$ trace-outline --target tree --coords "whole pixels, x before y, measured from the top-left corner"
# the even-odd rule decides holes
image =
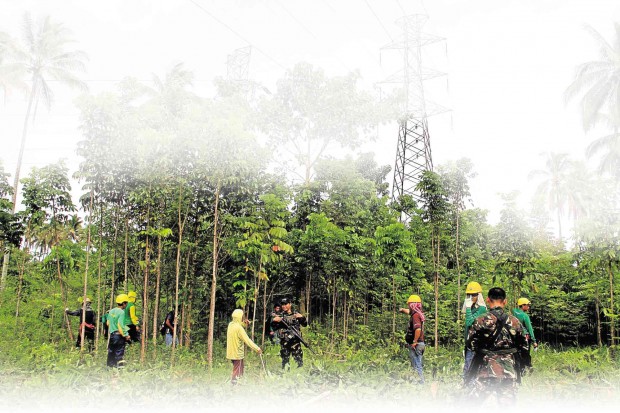
[[[583,126],[586,131],[601,123],[611,129],[612,133],[597,139],[588,147],[587,154],[591,156],[602,153],[602,158],[599,165],[600,172],[608,172],[617,179],[620,179],[620,78],[617,74],[620,70],[620,23],[616,23],[614,27],[615,31],[613,40],[609,43],[598,31],[587,25],[586,29],[594,39],[599,49],[599,58],[582,64],[577,67],[574,80],[564,93],[567,101],[581,95],[580,105],[582,113]]]
[[[23,234],[22,226],[16,214],[12,213],[12,205],[9,198],[12,193],[12,188],[9,184],[8,179],[9,174],[5,173],[1,160],[0,162],[0,251],[8,251],[11,246],[18,247],[21,242],[21,238]],[[3,271],[0,281],[0,292],[4,291],[6,280],[6,276]]]
[[[558,228],[558,238],[562,243],[562,224],[561,219],[567,209],[570,215],[574,217],[580,214],[583,210],[581,199],[581,189],[577,186],[581,181],[573,172],[575,168],[574,162],[569,159],[567,154],[547,153],[546,168],[542,170],[535,170],[529,173],[530,179],[537,178],[541,178],[542,180],[537,187],[535,195],[540,197],[545,200],[550,210],[556,212]]]
[[[68,86],[80,89],[86,89],[85,84],[76,76],[76,72],[85,70],[86,54],[81,51],[68,49],[68,45],[72,42],[69,31],[62,24],[53,22],[48,16],[35,24],[29,14],[25,14],[22,43],[16,44],[12,55],[19,69],[15,69],[26,73],[30,78],[30,88],[27,108],[23,126],[19,153],[14,178],[12,202],[15,213],[20,174],[30,118],[38,105],[39,100],[42,99],[45,105],[50,109],[53,99],[53,92],[49,84],[50,79],[56,80]],[[2,272],[5,277],[9,258],[5,256]]]
[[[424,171],[419,182],[416,186],[416,190],[420,192],[422,207],[422,218],[431,226],[431,247],[433,262],[434,279],[435,317],[435,348],[437,351],[439,340],[438,334],[439,316],[439,277],[441,268],[441,241],[446,223],[447,214],[449,210],[449,205],[446,192],[441,178],[438,174],[431,171]]]
[[[306,63],[299,63],[292,69],[287,71],[282,79],[277,82],[277,91],[261,103],[260,110],[262,121],[262,128],[267,134],[272,144],[287,152],[304,169],[303,181],[306,185],[310,182],[313,170],[317,162],[326,152],[329,146],[335,144],[345,148],[354,148],[369,138],[369,132],[382,115],[371,95],[359,89],[358,84],[360,77],[358,73],[351,73],[345,76],[327,78],[323,71]]]
[[[457,321],[460,317],[461,275],[460,250],[461,216],[462,212],[465,208],[465,203],[471,195],[470,192],[468,179],[472,178],[476,175],[473,171],[473,164],[468,158],[463,158],[458,160],[440,168],[440,172],[446,188],[447,196],[451,203],[454,217],[455,235],[455,256],[457,272]]]

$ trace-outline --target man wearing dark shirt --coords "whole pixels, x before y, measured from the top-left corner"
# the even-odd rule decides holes
[[[419,377],[419,383],[424,384],[423,363],[423,356],[425,348],[423,328],[425,317],[423,313],[421,298],[417,295],[411,295],[407,302],[409,308],[401,308],[399,311],[409,315],[410,317],[408,328],[405,338],[409,348],[409,356],[412,368],[416,371]]]

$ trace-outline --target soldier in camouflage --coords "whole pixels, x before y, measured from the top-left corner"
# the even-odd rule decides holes
[[[468,331],[466,342],[467,347],[476,353],[468,372],[466,380],[471,390],[470,397],[477,397],[481,402],[494,395],[500,404],[509,404],[514,403],[516,396],[516,386],[520,382],[519,365],[521,352],[528,350],[522,325],[517,318],[504,311],[504,307],[506,303],[506,294],[503,289],[496,287],[490,289],[487,298],[489,311],[476,319]]]
[[[293,312],[291,308],[291,301],[287,298],[283,298],[280,303],[281,305],[281,311],[278,313],[274,312],[271,316],[271,323],[273,330],[277,332],[280,342],[281,349],[280,354],[282,361],[282,369],[291,368],[289,363],[291,354],[299,367],[303,367],[303,353],[300,341],[291,330],[301,336],[300,326],[307,326],[307,321],[304,316],[297,312]]]

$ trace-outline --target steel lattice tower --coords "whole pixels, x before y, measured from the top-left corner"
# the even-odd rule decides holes
[[[402,28],[402,38],[385,46],[381,50],[397,50],[402,53],[403,61],[403,68],[380,83],[402,85],[403,91],[402,105],[401,109],[403,114],[399,122],[399,130],[392,193],[392,201],[398,201],[404,195],[410,195],[415,199],[419,199],[419,194],[415,189],[423,171],[433,169],[430,140],[427,118],[432,115],[444,112],[445,108],[426,100],[424,90],[424,81],[444,75],[445,74],[422,66],[422,48],[430,44],[444,40],[440,37],[423,33],[422,29],[428,18],[424,15],[417,14],[403,17],[395,22]]]

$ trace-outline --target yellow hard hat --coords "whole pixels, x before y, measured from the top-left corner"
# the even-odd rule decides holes
[[[517,304],[518,306],[527,305],[531,305],[530,300],[528,300],[528,299],[523,297],[518,299]]]
[[[471,282],[467,285],[466,290],[466,294],[475,294],[480,293],[482,292],[482,288],[481,285],[477,282]]]
[[[124,302],[128,302],[129,300],[129,298],[127,294],[119,294],[116,298],[116,302],[117,304],[121,304]]]
[[[78,297],[77,301],[78,301],[79,304],[82,304],[83,302],[83,297]],[[91,300],[88,296],[86,299],[87,304],[88,303],[92,302],[91,301]]]
[[[420,297],[419,296],[414,294],[409,297],[407,301],[407,304],[412,303],[420,303],[422,302]]]
[[[130,298],[136,298],[137,296],[136,292],[134,291],[128,291],[130,292],[126,295]]]

